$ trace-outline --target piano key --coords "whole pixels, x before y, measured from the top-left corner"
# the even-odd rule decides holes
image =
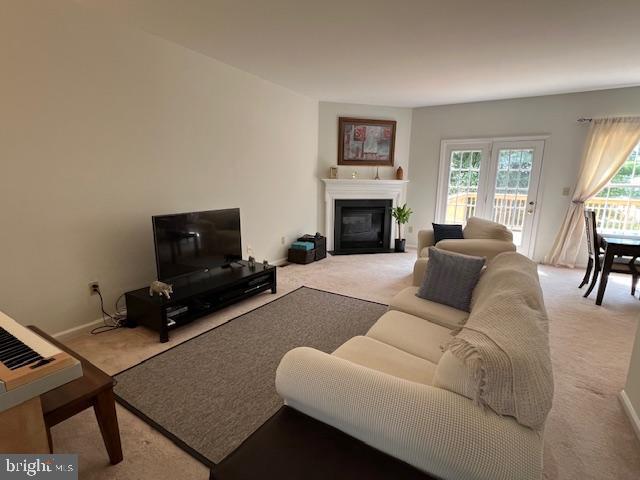
[[[13,369],[17,368],[21,365],[32,363],[37,361],[42,358],[37,353],[33,352],[28,352],[18,357],[16,357],[9,362],[5,363],[5,364],[9,369]]]
[[[23,345],[18,348],[12,349],[11,352],[4,356],[3,360],[2,358],[2,363],[6,363],[11,361],[13,359],[26,353],[37,353],[25,345]]]
[[[14,349],[12,349],[11,353],[7,353],[2,360],[2,363],[7,364],[7,363],[12,361],[13,359],[26,353],[37,353],[25,345],[22,345],[21,347]]]
[[[9,345],[17,343],[23,343],[21,342],[15,338],[10,338],[5,340],[0,343],[0,349],[3,349],[8,347]]]
[[[4,351],[0,355],[0,361],[4,363],[4,362],[9,360],[15,356],[15,355],[20,354],[28,350],[28,347],[24,345],[18,345]]]
[[[14,365],[11,369],[13,370],[39,362],[43,360],[44,360],[40,355],[36,355],[36,357],[31,357],[25,360],[20,363]]]

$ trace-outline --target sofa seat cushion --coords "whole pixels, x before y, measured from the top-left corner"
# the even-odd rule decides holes
[[[516,250],[515,245],[511,242],[499,240],[485,239],[467,239],[461,240],[448,239],[440,241],[436,245],[437,248],[460,254],[484,257],[488,260],[503,252]]]
[[[397,311],[388,311],[368,331],[367,336],[434,363],[438,363],[442,354],[441,346],[451,341],[451,330],[418,317]]]
[[[368,368],[410,381],[427,385],[431,384],[435,373],[436,363],[424,359],[410,354],[404,351],[370,337],[356,336],[346,342],[333,352],[334,356],[344,359]]]
[[[511,251],[516,251],[515,245],[511,242],[501,240],[481,239],[465,239],[463,240],[449,239],[439,241],[435,246],[438,248],[452,252],[475,256],[482,256],[489,260],[501,253]],[[429,245],[420,251],[419,258],[428,258],[429,254]]]
[[[417,297],[418,287],[407,287],[398,293],[391,301],[389,305],[389,310],[394,310],[404,312],[424,319],[441,326],[451,329],[456,329],[462,326],[467,320],[469,316],[469,312],[462,311],[446,305],[444,305]]]

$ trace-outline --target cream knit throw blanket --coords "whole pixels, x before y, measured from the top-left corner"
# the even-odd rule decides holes
[[[481,297],[474,299],[474,306],[466,324],[445,347],[466,366],[466,390],[479,405],[489,407],[497,413],[515,417],[520,424],[536,429],[542,428],[551,407],[553,395],[553,380],[548,339],[548,323],[538,279],[536,265],[524,256],[510,252],[498,255],[489,265],[477,287],[480,291]]]

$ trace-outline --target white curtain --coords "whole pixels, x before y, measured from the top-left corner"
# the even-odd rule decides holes
[[[570,267],[574,267],[582,244],[585,231],[584,214],[584,203],[597,194],[613,178],[640,140],[640,117],[594,119],[591,123],[587,138],[577,182],[572,201],[562,226],[558,233],[550,253],[545,259],[545,263]]]

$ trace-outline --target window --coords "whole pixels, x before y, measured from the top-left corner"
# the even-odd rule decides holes
[[[621,235],[640,235],[640,143],[633,151],[618,172],[607,185],[594,197],[585,203],[585,208],[595,210],[598,230],[602,233]]]
[[[512,231],[515,245],[521,245],[523,229],[527,215],[527,207],[529,192],[531,172],[533,167],[534,149],[530,148],[518,149],[499,149],[494,198],[492,219],[496,222],[506,225]]]
[[[448,190],[445,223],[461,223],[465,222],[467,218],[474,215],[475,211],[479,181],[479,177],[482,154],[481,150],[452,150],[450,158],[450,167],[448,183]]]

